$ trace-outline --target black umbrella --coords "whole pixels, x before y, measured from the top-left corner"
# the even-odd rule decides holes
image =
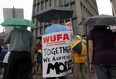
[[[91,17],[89,17],[79,23],[79,25],[90,26],[98,25],[105,26],[116,25],[116,17],[114,16],[102,14],[103,15],[98,15]]]
[[[68,19],[66,18],[71,18],[73,13],[73,10],[70,9],[66,7],[50,7],[42,11],[37,13],[34,17],[38,19],[40,23],[41,22],[51,22],[52,20],[53,15],[55,14],[59,15],[61,20]]]

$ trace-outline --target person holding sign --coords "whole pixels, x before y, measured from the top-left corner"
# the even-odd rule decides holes
[[[53,24],[45,29],[45,34],[50,34],[51,33],[64,31],[68,31],[68,28],[65,26],[59,24],[60,22],[60,16],[56,14],[54,15],[53,16],[53,21],[52,19]],[[46,79],[56,79],[57,77],[48,77],[50,78],[47,77]],[[63,76],[59,76],[61,77],[58,77],[60,79],[65,79],[65,77]],[[56,48],[56,50],[57,50],[57,49]],[[56,53],[56,55],[57,55],[57,54]]]
[[[56,14],[52,16],[54,17],[52,18],[53,20],[52,19],[53,24],[45,29],[45,34],[49,34],[50,33],[63,31],[68,31],[68,28],[67,27],[60,24],[59,25],[60,21],[60,16]]]

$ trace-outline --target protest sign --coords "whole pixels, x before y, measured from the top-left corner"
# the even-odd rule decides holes
[[[73,29],[72,22],[68,21],[70,22],[66,22],[65,25],[68,29],[70,32],[72,36],[73,34]]]
[[[72,70],[71,65],[72,61],[70,60],[72,59],[71,56],[71,38],[70,31],[64,31],[62,32],[57,32],[49,34],[43,35],[42,38],[42,55],[43,71],[43,77],[56,77],[63,76],[69,73],[71,73],[71,68]]]

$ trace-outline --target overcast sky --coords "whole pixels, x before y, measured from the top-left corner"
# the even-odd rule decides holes
[[[2,23],[4,21],[3,16],[3,8],[13,8],[14,5],[14,8],[23,8],[24,10],[24,18],[27,19],[31,20],[32,12],[32,8],[33,0],[0,0],[0,23]],[[99,13],[100,14],[105,14],[112,15],[112,12],[110,0],[97,0],[98,7]],[[4,31],[3,30],[3,28],[1,25],[0,27],[0,32]]]

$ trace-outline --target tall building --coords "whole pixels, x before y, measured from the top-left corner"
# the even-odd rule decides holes
[[[24,13],[22,8],[3,8],[3,11],[4,21],[8,19],[8,18],[12,18],[17,17],[18,18],[19,17],[24,18]],[[6,33],[8,33],[14,28],[12,27],[6,27],[4,28]]]
[[[36,37],[39,37],[44,34],[44,31],[46,27],[50,25],[49,23],[41,23],[35,18],[34,17],[37,13],[48,8],[48,7],[52,7],[56,6],[61,7],[68,7],[72,9],[73,10],[74,10],[72,18],[68,19],[65,20],[60,23],[63,24],[64,24],[68,22],[71,22],[73,27],[73,33],[76,34],[84,35],[85,33],[85,28],[84,30],[83,26],[78,26],[78,22],[79,23],[84,19],[88,17],[95,16],[93,15],[98,15],[98,10],[96,0],[33,0],[33,7],[32,20],[37,27],[38,28],[32,29],[32,31]]]
[[[116,0],[110,0],[110,1],[112,5],[112,15],[115,16],[116,16]],[[116,26],[110,26],[110,28],[114,33],[116,30]]]
[[[112,12],[115,17],[116,15],[116,0],[110,0],[112,4]]]

